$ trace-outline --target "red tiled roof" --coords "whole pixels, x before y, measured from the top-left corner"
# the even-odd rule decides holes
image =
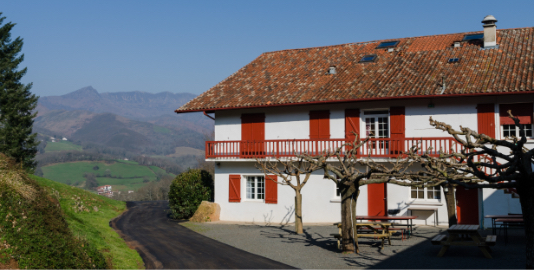
[[[497,30],[497,43],[499,47],[495,49],[484,49],[482,40],[464,41],[458,49],[453,47],[454,41],[461,41],[465,34],[482,33],[474,32],[395,39],[302,49],[295,49],[264,53],[229,77],[181,107],[175,112],[204,111],[213,111],[222,109],[352,101],[382,98],[405,98],[421,96],[452,95],[471,95],[534,91],[534,27],[527,28]],[[380,42],[399,40],[394,52],[376,48]],[[367,54],[377,54],[377,61],[370,63],[359,63],[360,59]],[[330,75],[326,72],[330,66],[336,66],[337,74]],[[458,63],[448,63],[448,58],[460,58]],[[445,77],[446,89],[442,94],[442,77]]]

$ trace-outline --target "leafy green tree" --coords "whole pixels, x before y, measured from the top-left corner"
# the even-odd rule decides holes
[[[36,113],[32,112],[37,105],[38,97],[30,92],[32,83],[25,85],[20,82],[21,78],[26,74],[28,68],[18,69],[19,64],[24,60],[24,54],[19,55],[23,45],[23,40],[19,37],[12,41],[10,31],[16,25],[10,22],[3,25],[4,17],[0,17],[0,152],[12,157],[26,169],[32,171],[35,169],[36,163],[34,159],[37,152],[37,146],[39,143],[36,139],[36,133],[32,134],[32,128]]]
[[[213,192],[214,184],[212,176],[210,173],[204,170],[196,169],[189,169],[188,171],[180,174],[174,179],[170,187],[168,199],[172,217],[178,219],[187,219],[193,216],[193,215],[203,200],[210,201],[213,199]]]

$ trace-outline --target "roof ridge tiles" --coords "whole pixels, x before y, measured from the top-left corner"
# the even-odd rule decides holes
[[[452,33],[440,34],[429,35],[419,36],[414,36],[394,38],[390,38],[377,40],[365,41],[357,42],[353,42],[338,44],[320,46],[286,49],[264,52],[261,54],[272,54],[281,52],[294,51],[302,51],[316,49],[329,48],[334,47],[338,47],[350,45],[365,45],[373,43],[383,42],[397,40],[415,39],[420,38],[436,37],[454,35],[483,33],[483,30],[476,31],[472,31]],[[497,29],[498,32],[512,30],[518,30],[523,29],[534,28],[534,26],[532,27],[511,28],[503,29]]]

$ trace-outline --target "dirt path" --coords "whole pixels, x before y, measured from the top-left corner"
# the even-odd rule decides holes
[[[127,202],[128,210],[119,217],[110,222],[111,226],[133,247],[140,253],[147,269],[163,269],[194,268],[255,269],[285,269],[293,267],[229,246],[199,234],[179,225],[179,221],[168,219],[168,201],[151,201],[149,202]]]

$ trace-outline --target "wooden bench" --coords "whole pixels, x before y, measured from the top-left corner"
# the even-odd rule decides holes
[[[431,238],[431,243],[434,245],[440,245],[443,240],[444,242],[447,238],[447,236],[445,235],[439,235],[435,236],[432,240]]]
[[[495,235],[487,235],[485,241],[485,243],[489,246],[494,246],[496,244],[496,240],[497,236]]]
[[[342,237],[341,234],[331,234],[329,235],[337,239],[337,247],[340,251],[341,249],[341,241]]]

